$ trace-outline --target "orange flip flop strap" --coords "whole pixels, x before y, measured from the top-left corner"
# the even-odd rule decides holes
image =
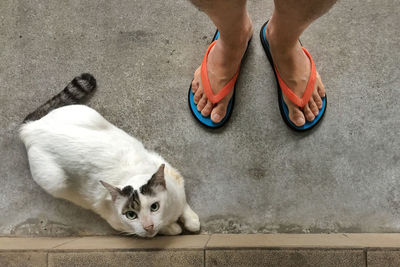
[[[207,62],[208,56],[212,48],[216,43],[216,41],[213,41],[208,48],[202,62],[201,67],[201,78],[204,91],[209,101],[214,104],[218,103],[221,100],[233,89],[237,79],[239,73],[240,65],[237,71],[231,80],[216,94],[214,94],[211,88],[210,83],[208,77],[207,66]]]
[[[299,98],[285,83],[280,76],[276,67],[277,66],[274,66],[277,76],[279,84],[282,90],[282,91],[288,99],[296,105],[300,107],[304,107],[308,102],[311,97],[314,88],[316,77],[316,70],[313,59],[312,58],[308,51],[303,47],[302,48],[303,50],[309,59],[311,63],[311,71],[307,85],[304,93],[302,98]]]

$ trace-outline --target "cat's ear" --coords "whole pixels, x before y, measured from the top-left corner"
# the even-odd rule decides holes
[[[166,185],[164,173],[165,164],[162,164],[159,168],[156,173],[154,173],[149,181],[144,185],[140,188],[140,192],[145,195],[151,195],[159,191],[167,190],[166,189]]]
[[[161,164],[159,168],[155,174],[154,173],[152,177],[149,181],[148,184],[153,187],[160,186],[166,189],[165,175],[164,174],[165,164]]]
[[[101,180],[100,179],[100,183],[108,190],[111,195],[112,199],[112,201],[115,201],[119,195],[120,196],[122,193],[122,191],[118,188],[111,185]]]

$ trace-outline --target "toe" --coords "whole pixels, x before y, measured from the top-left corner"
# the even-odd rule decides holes
[[[319,74],[317,72],[318,88],[318,93],[320,96],[321,97],[325,97],[325,88],[321,80],[321,78]]]
[[[212,110],[213,105],[208,99],[207,102],[205,106],[202,110],[201,112],[202,116],[206,117],[209,116]]]
[[[194,99],[194,103],[197,104],[199,103],[200,99],[202,99],[203,95],[203,90],[199,87],[196,92],[193,99]]]
[[[198,89],[200,85],[200,67],[197,69],[196,69],[192,83],[192,92],[195,93]]]
[[[194,80],[193,80],[191,85],[192,91],[194,94],[195,94],[199,87],[199,82],[198,82]]]
[[[198,111],[202,111],[203,109],[206,105],[208,100],[207,99],[206,95],[204,93],[202,97],[199,101],[197,105],[197,107]]]
[[[308,104],[314,116],[317,116],[319,112],[319,107],[318,109],[317,105],[314,100],[313,97],[311,97]]]
[[[316,91],[314,91],[312,97],[315,103],[319,110],[320,109],[322,108],[322,100],[318,92]]]
[[[304,107],[303,110],[305,117],[308,120],[306,121],[310,121],[310,122],[314,120],[315,117],[309,106],[308,102]]]
[[[289,104],[291,105],[288,105],[289,111],[289,118],[291,122],[295,124],[295,125],[299,127],[304,125],[305,123],[305,118],[303,113],[299,108],[299,107],[293,105],[293,104]]]
[[[222,101],[217,104],[214,108],[211,113],[211,120],[215,123],[219,123],[224,118],[226,114],[227,106],[228,102],[223,100],[225,100],[224,98]]]

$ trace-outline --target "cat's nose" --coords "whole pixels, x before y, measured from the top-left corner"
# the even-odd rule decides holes
[[[148,232],[152,232],[154,230],[154,226],[152,223],[151,225],[145,226],[144,229]]]

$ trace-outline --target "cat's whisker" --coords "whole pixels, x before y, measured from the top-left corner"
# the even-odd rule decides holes
[[[121,235],[130,236],[135,235],[135,233],[126,231],[119,231],[118,233]]]

